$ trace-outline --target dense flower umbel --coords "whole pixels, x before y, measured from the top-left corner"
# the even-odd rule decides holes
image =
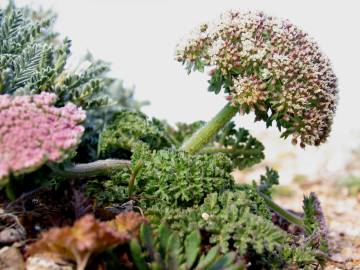
[[[80,124],[85,118],[85,111],[71,103],[59,108],[52,106],[56,100],[56,95],[43,92],[42,94],[30,96],[18,96],[0,95],[0,179],[7,178],[11,173],[15,175],[32,171],[36,169],[48,161],[54,162],[62,160],[70,150],[73,150],[78,144],[84,129]]]
[[[218,21],[211,24],[203,24],[184,42],[178,45],[176,53],[176,60],[187,64],[188,69],[202,70],[206,65],[214,69],[210,72],[211,77],[209,90],[217,93],[222,89],[231,96],[233,104],[240,104],[243,112],[255,111],[257,120],[265,120],[269,126],[274,119],[279,127],[286,128],[281,136],[286,137],[292,134],[294,145],[299,141],[301,146],[310,145],[318,145],[326,140],[330,131],[333,118],[337,103],[337,81],[328,59],[321,53],[316,43],[304,32],[287,21],[283,21],[259,12],[251,12],[243,13],[232,11],[223,14]]]

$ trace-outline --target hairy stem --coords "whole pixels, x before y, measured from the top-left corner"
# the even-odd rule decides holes
[[[180,149],[187,152],[192,154],[196,153],[200,150],[207,144],[211,141],[211,140],[236,114],[239,110],[239,106],[234,106],[230,103],[227,103],[219,113],[204,126],[199,130],[188,140],[182,145]]]
[[[61,169],[53,165],[48,166],[58,175],[66,177],[75,178],[81,178],[92,177],[100,175],[106,175],[111,174],[114,170],[124,168],[132,166],[129,160],[108,159],[104,160],[99,160],[94,162],[82,164],[77,164],[70,166],[64,167],[66,168]]]
[[[285,219],[294,224],[302,228],[303,229],[305,229],[305,226],[303,220],[295,215],[287,211],[281,207],[273,201],[266,195],[262,193],[262,192],[258,190],[258,194],[264,199],[269,208],[277,213]]]

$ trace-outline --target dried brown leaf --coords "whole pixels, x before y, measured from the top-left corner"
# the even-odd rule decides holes
[[[42,234],[42,239],[29,246],[28,251],[29,255],[48,252],[56,254],[65,259],[76,261],[77,265],[77,269],[84,269],[91,254],[95,253],[99,253],[105,250],[127,242],[138,232],[140,225],[146,220],[140,215],[133,212],[128,212],[117,215],[114,220],[106,222],[101,222],[97,220],[91,215],[87,215],[78,220],[72,227],[54,228]]]
[[[87,215],[76,221],[72,227],[54,228],[42,234],[42,239],[29,246],[28,251],[27,249],[29,255],[48,252],[55,253],[65,259],[76,261],[78,270],[84,269],[91,254],[95,253],[99,253],[105,250],[127,242],[132,238],[126,230],[117,230],[107,223],[96,220],[93,215]]]

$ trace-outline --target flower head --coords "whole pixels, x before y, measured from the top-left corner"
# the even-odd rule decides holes
[[[75,148],[79,142],[84,129],[80,124],[85,120],[85,111],[70,103],[61,108],[54,107],[53,105],[56,100],[56,95],[48,93],[42,93],[38,95],[28,96],[18,96],[0,95],[0,180],[5,179],[11,174],[17,175],[22,173],[34,171],[48,161],[55,162],[60,161],[65,158],[67,153]]]
[[[235,104],[240,104],[243,112],[255,111],[256,120],[264,120],[269,126],[275,120],[279,129],[285,128],[282,137],[293,136],[293,143],[299,143],[303,147],[307,145],[318,145],[326,140],[329,134],[338,99],[337,80],[329,61],[321,52],[317,44],[303,31],[286,20],[280,20],[260,12],[250,12],[243,13],[232,11],[222,14],[219,20],[209,24],[203,24],[186,40],[177,46],[176,59],[181,62],[186,63],[189,70],[203,70],[206,65],[212,69],[209,90],[219,93],[222,89],[231,96],[231,101]]]

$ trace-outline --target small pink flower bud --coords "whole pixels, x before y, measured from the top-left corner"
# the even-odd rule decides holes
[[[212,76],[215,75],[215,74],[217,70],[215,69],[211,69],[208,74],[210,75],[208,76]]]

